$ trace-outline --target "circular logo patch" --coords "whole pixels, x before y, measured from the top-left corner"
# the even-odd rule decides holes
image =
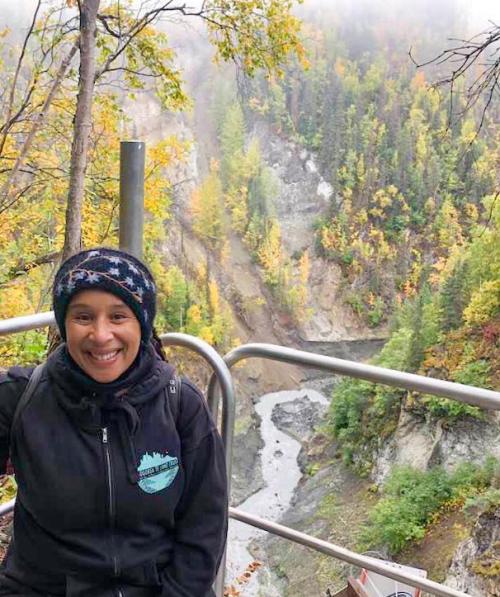
[[[142,490],[147,493],[156,493],[170,486],[174,480],[179,469],[177,457],[172,457],[167,454],[162,454],[154,452],[153,454],[145,453],[142,457],[138,468],[139,478],[139,485]]]

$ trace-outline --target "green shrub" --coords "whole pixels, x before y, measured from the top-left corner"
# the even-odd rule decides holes
[[[434,468],[424,472],[410,467],[399,467],[394,469],[383,487],[383,496],[370,515],[370,522],[362,533],[363,547],[387,546],[392,554],[399,552],[409,541],[421,539],[425,535],[426,527],[446,502],[454,501],[463,502],[464,499],[477,495],[491,484],[497,462],[494,458],[488,458],[482,467],[468,463],[461,464],[450,473],[439,467]]]
[[[485,388],[490,388],[489,379],[491,372],[491,368],[489,362],[483,359],[482,359],[465,364],[455,372],[453,381],[467,385]]]
[[[424,395],[422,398],[422,402],[433,416],[440,418],[444,418],[450,421],[454,421],[464,417],[469,416],[479,419],[484,418],[485,414],[480,408],[454,400],[430,395]]]

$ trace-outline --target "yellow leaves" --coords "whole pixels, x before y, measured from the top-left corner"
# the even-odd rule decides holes
[[[424,210],[426,214],[430,215],[434,213],[435,213],[436,207],[436,201],[434,197],[429,197],[426,201],[424,205]]]
[[[273,286],[278,284],[284,262],[284,255],[281,243],[281,230],[278,222],[274,220],[270,222],[263,242],[257,254],[260,263],[264,270],[264,275],[266,282]]]
[[[465,118],[462,122],[461,132],[460,137],[460,141],[465,145],[469,145],[476,139],[477,135],[477,126],[473,119]]]
[[[8,286],[3,286],[0,295],[0,312],[2,320],[25,314],[29,314],[33,312],[33,306],[26,293],[24,286],[19,283],[15,283]]]
[[[214,279],[209,282],[209,303],[210,309],[212,313],[216,313],[219,311],[220,307],[219,292],[217,284]]]
[[[427,129],[418,135],[415,147],[416,151],[416,158],[418,163],[425,163],[428,158],[428,136]]]
[[[248,210],[247,199],[248,191],[246,187],[240,187],[238,190],[226,193],[223,198],[230,209],[231,215],[231,221],[233,229],[237,232],[242,233],[244,232],[248,221]]]
[[[355,221],[361,226],[362,226],[368,222],[368,215],[366,209],[362,208],[358,212],[355,216]]]
[[[225,61],[238,60],[248,75],[252,76],[260,68],[279,77],[283,74],[282,66],[290,55],[295,55],[300,63],[307,65],[305,50],[299,38],[301,25],[300,20],[291,14],[291,2],[287,0],[227,0],[209,0],[206,4],[206,8],[213,11],[217,18],[208,23],[209,38],[217,50],[215,59]]]
[[[459,222],[458,211],[454,206],[450,198],[446,198],[441,205],[436,223],[438,231],[438,237],[441,247],[449,249],[454,245],[459,245],[463,244],[462,229]]]
[[[192,305],[191,305],[187,311],[187,317],[188,321],[192,323],[197,324],[201,323],[202,319],[200,306],[196,304]]]
[[[206,241],[212,248],[216,248],[220,246],[222,242],[224,234],[224,215],[222,195],[222,186],[216,172],[212,171],[209,175],[203,182],[200,188],[194,190],[191,197],[190,208],[190,213],[193,220],[193,229],[198,236]]]
[[[470,221],[474,223],[478,221],[479,213],[476,205],[472,203],[468,202],[464,205],[464,210],[466,215]]]
[[[500,314],[500,280],[489,280],[482,283],[480,287],[473,292],[469,304],[464,310],[463,315],[465,323],[470,326],[475,326],[484,324]]]
[[[299,279],[301,283],[306,287],[308,282],[309,277],[310,267],[309,251],[305,250],[302,255],[299,261]]]
[[[383,218],[385,214],[384,215],[384,210],[380,208],[373,208],[369,210],[369,213],[372,218]],[[366,221],[368,220],[367,218]]]
[[[342,79],[343,78],[345,74],[346,68],[345,64],[343,60],[339,58],[337,58],[335,62],[334,69],[334,70],[338,77]]]

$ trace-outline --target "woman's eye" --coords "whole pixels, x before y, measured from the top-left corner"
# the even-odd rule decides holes
[[[75,319],[80,322],[88,322],[91,320],[91,316],[88,314],[85,313],[75,314]]]
[[[126,317],[126,315],[122,313],[116,313],[112,315],[111,319],[115,321],[119,321],[125,319]]]

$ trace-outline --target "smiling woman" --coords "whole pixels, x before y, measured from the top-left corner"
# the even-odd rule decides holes
[[[180,385],[153,332],[157,288],[147,267],[133,256],[120,251],[102,248],[81,252],[66,261],[57,272],[53,290],[54,313],[63,342],[49,357],[30,401],[17,414],[16,408],[31,376],[32,369],[13,368],[0,378],[0,468],[4,468],[9,454],[15,469],[18,491],[14,519],[15,537],[0,571],[0,596],[135,597],[213,597],[212,585],[223,552],[227,527],[227,489],[223,446],[202,394],[185,378]]]
[[[85,373],[100,383],[108,383],[114,381],[130,367],[139,353],[141,334],[140,324],[132,311],[122,300],[107,292],[98,290],[83,290],[70,301],[65,321],[66,341],[69,354]]]

